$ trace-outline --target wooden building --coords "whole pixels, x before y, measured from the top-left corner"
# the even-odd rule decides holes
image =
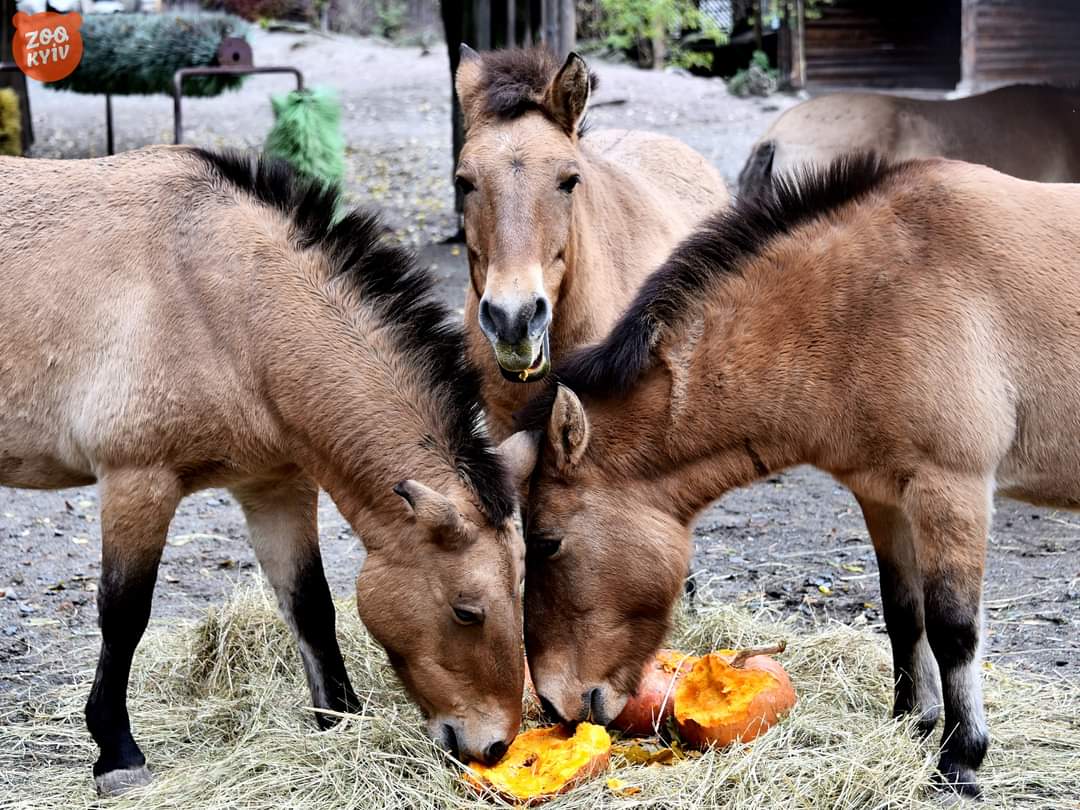
[[[820,5],[815,19],[806,19],[802,0],[794,0],[781,43],[780,61],[792,87],[888,87],[952,89],[973,93],[1006,84],[1043,82],[1057,84],[1080,83],[1080,0],[838,0]]]

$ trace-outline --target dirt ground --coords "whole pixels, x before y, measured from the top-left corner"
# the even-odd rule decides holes
[[[450,186],[449,79],[445,52],[391,47],[368,40],[258,33],[254,47],[257,64],[296,64],[310,83],[335,86],[342,102],[350,165],[347,186],[355,201],[381,207],[399,240],[415,247],[439,278],[448,303],[461,308],[466,276],[462,250],[438,243],[455,229]],[[810,624],[838,620],[883,630],[873,554],[857,507],[849,492],[816,471],[799,469],[726,496],[703,515],[697,527],[694,567],[703,590],[717,598],[768,608]],[[91,488],[56,492],[0,490],[0,693],[6,702],[57,679],[48,663],[61,658],[91,667],[97,646],[94,595],[99,567],[100,538],[96,492]],[[1075,679],[1080,669],[1080,516],[1001,501],[995,518],[989,551],[986,593],[986,657],[991,664],[1006,663]],[[753,140],[776,114],[797,99],[742,100],[729,97],[722,82],[599,64],[601,83],[593,116],[596,125],[645,128],[678,136],[708,156],[732,182]],[[199,614],[255,569],[238,507],[222,492],[208,490],[185,500],[173,521],[156,591],[154,620]],[[186,101],[187,142],[212,145],[259,145],[272,123],[267,94],[288,89],[288,79],[255,78],[239,93],[216,99]],[[31,94],[39,157],[82,157],[104,154],[103,98],[52,92],[36,85]],[[115,99],[118,150],[171,140],[171,100],[156,97]],[[327,575],[336,594],[348,595],[364,555],[359,540],[324,497],[319,519]]]

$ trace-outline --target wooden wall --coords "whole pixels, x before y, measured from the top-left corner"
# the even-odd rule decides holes
[[[1037,82],[1075,84],[1080,81],[1080,0],[963,0],[962,38],[963,42],[962,89],[974,91],[1017,82]]]

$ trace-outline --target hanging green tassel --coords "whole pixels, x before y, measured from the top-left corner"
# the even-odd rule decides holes
[[[271,98],[275,122],[267,138],[264,150],[267,155],[285,160],[301,172],[335,186],[340,185],[345,173],[345,143],[340,127],[341,110],[336,95],[330,90],[322,87],[290,92],[284,96],[275,96]]]
[[[0,155],[17,156],[22,155],[22,143],[21,138],[22,124],[19,98],[13,89],[7,88],[0,88]]]

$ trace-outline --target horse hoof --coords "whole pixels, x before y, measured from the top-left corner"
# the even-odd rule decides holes
[[[958,795],[969,798],[981,798],[981,789],[977,782],[975,770],[959,764],[947,762],[943,759],[939,764],[939,780]]]
[[[95,776],[95,781],[98,795],[104,797],[119,795],[137,787],[144,786],[150,783],[152,779],[152,773],[144,765],[132,768],[118,769]]]

